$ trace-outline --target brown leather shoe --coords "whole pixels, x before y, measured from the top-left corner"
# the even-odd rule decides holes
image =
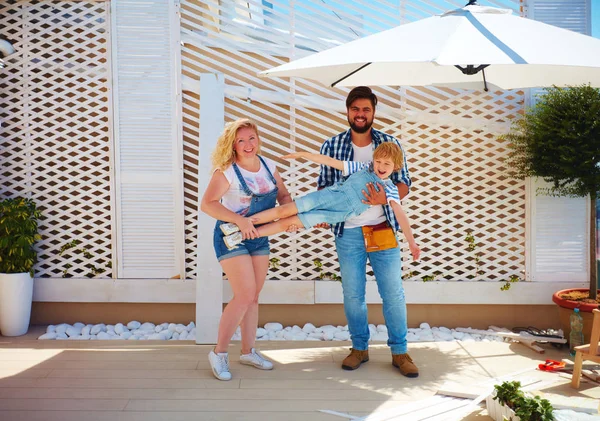
[[[343,370],[354,370],[360,367],[362,363],[369,361],[368,350],[363,351],[350,348],[351,353],[343,360],[342,365]]]
[[[404,376],[411,378],[418,377],[419,374],[418,369],[408,354],[392,354],[392,362],[393,366],[397,367]]]

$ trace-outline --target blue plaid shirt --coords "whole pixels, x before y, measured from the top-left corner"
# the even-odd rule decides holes
[[[343,161],[352,161],[354,156],[351,138],[351,130],[350,129],[325,141],[320,150],[321,154]],[[390,178],[395,184],[400,183],[406,184],[410,188],[411,182],[406,159],[406,155],[399,141],[394,137],[371,128],[372,145],[374,149],[383,142],[394,142],[402,149],[404,156],[404,164],[401,170],[392,174]],[[344,179],[342,171],[327,166],[321,165],[320,174],[318,178],[318,188],[328,187]],[[389,204],[383,205],[385,215],[387,220],[397,232],[400,228],[392,209]],[[333,233],[337,236],[343,236],[344,222],[332,226]]]

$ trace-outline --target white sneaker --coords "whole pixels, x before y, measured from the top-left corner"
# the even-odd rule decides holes
[[[241,232],[238,231],[230,235],[224,236],[223,239],[226,246],[229,250],[231,250],[235,248],[243,241],[243,237]]]
[[[272,362],[266,359],[259,353],[253,347],[250,354],[242,354],[240,357],[240,363],[242,364],[254,366],[256,368],[264,370],[270,370],[274,367]]]
[[[231,380],[232,376],[229,369],[228,353],[215,353],[214,351],[210,351],[208,357],[211,368],[214,375],[217,379],[225,381]]]
[[[239,227],[236,224],[232,223],[225,223],[220,225],[220,228],[224,235],[229,235],[239,231]]]

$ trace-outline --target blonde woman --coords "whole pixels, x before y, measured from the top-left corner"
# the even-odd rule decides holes
[[[249,119],[240,119],[227,124],[219,139],[212,157],[213,167],[213,174],[201,202],[201,210],[217,220],[213,238],[215,253],[227,277],[233,291],[233,297],[224,310],[220,321],[217,343],[214,349],[209,354],[209,360],[214,376],[220,380],[231,380],[231,374],[229,370],[228,346],[237,326],[241,326],[242,344],[240,362],[264,370],[270,370],[274,365],[254,349],[258,320],[258,297],[264,284],[269,264],[269,241],[267,237],[260,238],[257,230],[249,217],[258,212],[275,207],[277,201],[280,205],[292,202],[291,196],[284,185],[273,161],[260,156],[260,139],[257,125]],[[233,249],[228,249],[223,240],[224,233],[220,227],[225,223],[233,223],[238,226],[245,241]]]

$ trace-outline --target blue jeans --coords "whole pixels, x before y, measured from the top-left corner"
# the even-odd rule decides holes
[[[401,276],[401,260],[399,247],[380,251],[367,253],[361,227],[344,229],[343,236],[335,238],[341,273],[344,303],[344,309],[347,320],[353,348],[357,350],[368,350],[369,335],[367,307],[365,298],[366,282],[366,263],[368,257],[374,272],[379,292],[383,302],[383,313],[388,331],[388,341],[392,354],[403,354],[407,352],[407,314],[404,291]]]

